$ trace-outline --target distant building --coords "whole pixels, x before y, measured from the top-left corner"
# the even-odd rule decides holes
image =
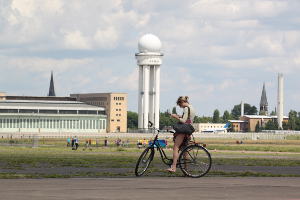
[[[226,124],[224,123],[193,123],[194,129],[195,127],[195,132],[210,133],[227,133],[227,128],[225,128]]]
[[[107,121],[107,132],[127,132],[127,94],[125,93],[83,93],[81,94],[70,94],[70,97],[75,98],[79,101],[92,105],[104,107],[106,109]]]
[[[245,132],[247,129],[248,131],[247,126],[247,121],[239,120],[229,120],[229,121],[231,124],[231,131],[236,132]]]
[[[43,98],[41,97],[20,97],[24,100],[2,100],[0,102],[0,133],[48,133],[50,136],[52,133],[61,134],[67,133],[80,135],[81,134],[97,133],[106,132],[106,117],[104,108],[90,105],[80,102],[75,101],[47,100],[28,99],[31,98]],[[12,97],[6,96],[8,99]],[[49,99],[53,98],[45,97]],[[18,97],[14,96],[15,99]]]
[[[273,122],[277,121],[277,116],[273,116],[257,115],[245,115],[241,117],[240,116],[240,120],[229,120],[230,124],[231,122],[232,130],[235,132],[255,132],[255,128],[258,123],[259,127],[264,127],[268,121],[272,120]],[[283,122],[287,123],[288,121],[288,117],[284,115]]]

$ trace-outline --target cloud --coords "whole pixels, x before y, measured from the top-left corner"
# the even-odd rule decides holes
[[[95,42],[97,47],[101,48],[105,48],[109,49],[110,48],[114,48],[117,46],[119,37],[117,30],[113,27],[109,27],[103,30],[99,29],[98,29],[95,34],[94,37]]]
[[[47,72],[47,73],[52,70],[54,70],[58,72],[64,72],[70,69],[80,67],[86,65],[87,65],[93,61],[89,58],[79,59],[56,59],[50,58],[28,57],[10,57],[0,56],[0,62],[1,68],[13,68],[16,70],[22,70],[40,72]]]
[[[287,94],[297,93],[299,81],[296,75],[300,73],[300,17],[298,9],[300,5],[298,0],[231,0],[189,0],[185,1],[173,0],[160,1],[130,0],[104,1],[91,0],[87,1],[73,0],[71,4],[66,0],[54,0],[50,1],[34,0],[11,0],[1,1],[0,14],[0,71],[2,76],[17,76],[13,81],[4,78],[1,83],[13,93],[45,93],[33,82],[41,82],[49,78],[49,72],[53,69],[56,76],[57,90],[60,95],[81,91],[98,92],[103,91],[107,92],[111,91],[128,92],[132,100],[129,104],[130,109],[136,109],[137,82],[138,78],[134,54],[137,50],[137,41],[144,33],[152,33],[160,37],[163,45],[163,64],[161,68],[161,109],[170,108],[177,96],[187,94],[193,99],[193,103],[199,105],[200,112],[211,114],[215,107],[230,109],[231,105],[240,102],[241,98],[250,103],[258,103],[261,90],[261,83],[265,81],[275,83],[276,72],[284,72],[287,77],[294,80],[293,84],[287,81]],[[28,89],[20,89],[18,82],[28,86]],[[276,90],[270,92],[270,96],[276,96]],[[49,87],[46,80],[44,88]],[[296,101],[290,101],[296,107]]]
[[[66,47],[66,48],[73,49],[90,49],[91,47],[89,43],[87,38],[84,36],[82,34],[79,30],[75,30],[77,31],[68,32],[65,34],[64,39],[64,43]]]

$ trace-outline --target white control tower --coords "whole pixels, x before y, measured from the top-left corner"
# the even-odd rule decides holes
[[[138,45],[139,53],[135,54],[139,68],[139,78],[138,101],[138,129],[148,129],[148,123],[149,121],[153,122],[155,128],[159,128],[159,124],[160,90],[160,66],[162,63],[162,56],[161,49],[162,45],[160,40],[157,36],[150,34],[146,34],[139,39]]]

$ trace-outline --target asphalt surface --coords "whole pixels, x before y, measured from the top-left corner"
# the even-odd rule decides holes
[[[178,199],[183,200],[198,199],[216,199],[245,200],[249,199],[278,200],[300,200],[300,178],[293,177],[234,177],[205,177],[197,179],[173,177],[143,177],[139,178],[83,178],[61,179],[0,179],[0,200],[64,200],[69,199],[76,200],[111,199],[130,200],[137,199],[142,200],[153,199]]]

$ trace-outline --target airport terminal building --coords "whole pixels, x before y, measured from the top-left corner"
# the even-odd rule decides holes
[[[0,100],[0,133],[5,133],[36,134],[40,133],[44,135],[50,134],[51,135],[61,135],[72,134],[85,135],[91,133],[99,133],[106,132],[107,117],[105,113],[105,109],[101,107],[86,104],[86,103],[76,101],[68,99],[63,100],[56,100],[54,96],[53,100],[49,97],[47,98],[32,98],[25,98],[22,100],[12,100],[4,99]]]

